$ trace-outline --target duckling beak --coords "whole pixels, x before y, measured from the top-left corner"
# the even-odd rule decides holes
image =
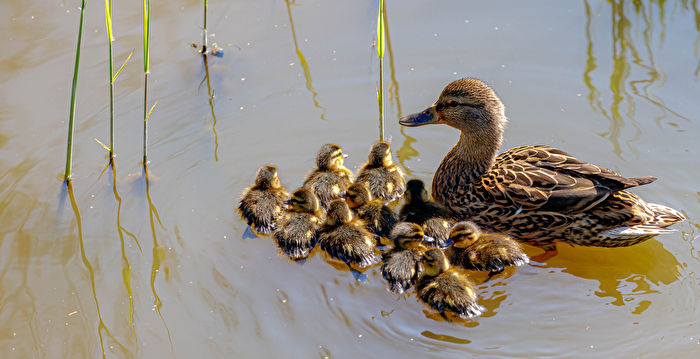
[[[287,205],[291,205],[292,203],[291,199],[289,200],[287,200],[283,202],[283,203]]]
[[[423,111],[418,113],[412,114],[404,117],[398,122],[402,125],[412,127],[420,126],[429,124],[433,124],[442,123],[439,118],[436,111],[436,104],[434,104],[429,107]]]
[[[342,155],[343,160],[344,159],[345,159],[349,157],[349,155],[344,153]]]

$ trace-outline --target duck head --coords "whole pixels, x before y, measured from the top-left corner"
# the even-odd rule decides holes
[[[340,199],[336,199],[331,201],[329,205],[326,220],[326,225],[331,226],[339,226],[347,223],[352,220],[352,214],[347,204],[344,200]]]
[[[344,159],[348,156],[343,153],[342,148],[335,144],[324,144],[320,149],[317,156],[317,160],[316,160],[318,169],[325,170],[335,170],[339,168],[343,167]]]
[[[296,190],[292,193],[291,198],[289,204],[291,204],[291,210],[295,212],[313,213],[319,210],[319,203],[317,197],[311,191],[303,187]]]
[[[256,177],[255,183],[257,187],[262,189],[275,188],[280,188],[280,181],[278,177],[277,170],[276,166],[266,165],[259,168]]]
[[[371,201],[371,193],[368,186],[366,182],[358,182],[353,184],[346,190],[345,197],[347,203],[350,208],[357,208],[362,206]]]
[[[401,222],[394,227],[390,234],[390,238],[394,243],[396,247],[404,249],[417,249],[421,247],[421,243],[425,238],[423,230],[420,226],[414,223],[406,222]]]
[[[484,156],[488,157],[499,148],[502,142],[502,135],[507,123],[504,105],[494,91],[482,81],[472,78],[465,78],[452,82],[446,86],[435,103],[424,111],[406,116],[399,121],[401,125],[413,127],[431,124],[445,124],[462,131],[462,140],[475,151],[484,153],[474,153],[475,157]]]
[[[425,252],[422,258],[422,261],[424,269],[424,274],[431,277],[434,277],[446,271],[450,268],[450,264],[447,258],[441,250],[436,248],[435,249],[431,249]]]
[[[370,167],[387,167],[393,165],[393,160],[391,150],[389,144],[383,141],[379,141],[372,146],[368,158],[368,163]]]
[[[472,245],[480,236],[481,232],[477,225],[472,222],[468,221],[463,221],[455,224],[450,230],[449,239],[453,242],[453,246],[459,248],[466,248]]]
[[[406,190],[404,194],[405,199],[406,203],[417,202],[426,202],[429,200],[427,191],[422,181],[418,179],[410,179],[406,184]]]

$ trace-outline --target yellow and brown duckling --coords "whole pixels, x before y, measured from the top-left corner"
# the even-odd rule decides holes
[[[522,250],[520,244],[511,238],[505,235],[496,233],[484,233],[472,222],[464,221],[456,224],[451,228],[449,237],[453,244],[444,251],[451,263],[466,269],[486,270],[496,273],[503,271],[505,266],[519,266],[529,262],[529,258]]]
[[[442,205],[431,200],[425,188],[423,181],[416,179],[412,179],[407,182],[404,198],[405,203],[401,208],[399,212],[399,220],[423,225],[426,220],[437,217],[442,218],[449,218],[451,213]]]
[[[401,197],[406,189],[406,185],[403,172],[399,166],[393,162],[392,153],[389,144],[383,141],[379,141],[372,146],[368,157],[368,161],[360,168],[356,182],[365,182],[367,183],[373,198],[380,199],[388,203],[393,201]]]
[[[363,221],[353,217],[349,207],[346,202],[341,199],[337,199],[330,202],[325,223],[321,230],[319,238],[319,244],[322,250],[326,251],[330,255],[347,263],[355,264],[360,267],[365,267],[377,263],[381,258],[375,254],[376,246],[374,235],[365,229],[365,225]]]
[[[326,209],[330,201],[341,197],[352,183],[354,177],[351,171],[344,166],[344,160],[347,156],[343,152],[340,146],[333,144],[324,144],[318,152],[316,161],[317,167],[307,175],[302,186],[311,190],[317,196],[321,208]]]
[[[426,248],[421,244],[424,239],[423,229],[415,223],[401,222],[395,226],[391,233],[391,239],[394,244],[394,248],[382,254],[383,262],[381,268],[382,273],[384,277],[388,282],[390,291],[396,293],[402,293],[407,290],[413,285],[423,269],[420,261]]]
[[[365,222],[369,231],[381,237],[388,237],[394,227],[398,221],[396,214],[379,199],[372,199],[367,183],[363,182],[357,182],[348,187],[345,198],[350,208],[356,213],[357,217]]]
[[[655,177],[624,177],[607,168],[586,162],[556,148],[543,145],[521,146],[506,151],[497,156],[507,122],[504,105],[494,91],[482,81],[466,77],[448,84],[433,105],[421,112],[404,117],[400,122],[403,126],[420,126],[430,124],[445,124],[461,131],[460,139],[444,158],[433,178],[432,194],[435,200],[447,207],[460,219],[470,219],[483,227],[509,234],[519,241],[542,247],[552,255],[556,253],[555,242],[561,242],[589,246],[615,247],[632,245],[669,230],[664,228],[686,219],[680,212],[666,206],[647,203],[627,189],[653,182]]]
[[[447,257],[440,249],[434,248],[425,252],[422,258],[423,271],[416,283],[417,293],[420,299],[443,315],[448,311],[466,319],[480,315],[485,309],[477,303],[478,297],[474,285],[465,274],[451,267]]]
[[[314,246],[316,242],[317,235],[323,223],[323,212],[320,210],[317,198],[310,190],[302,187],[293,192],[289,202],[290,208],[286,211],[282,215],[273,234],[281,250],[292,259],[301,259],[307,257]]]
[[[283,203],[290,197],[285,188],[281,186],[276,167],[270,165],[266,165],[259,168],[256,177],[255,184],[245,189],[240,196],[239,209],[242,216],[253,229],[258,232],[268,234],[275,228],[276,223],[286,205]]]
[[[451,220],[440,217],[434,217],[428,219],[424,222],[422,227],[426,237],[426,241],[424,244],[429,247],[445,247],[449,238],[449,231],[453,224]]]

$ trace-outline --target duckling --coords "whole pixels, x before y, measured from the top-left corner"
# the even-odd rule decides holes
[[[309,190],[302,187],[293,192],[289,203],[291,206],[282,216],[273,234],[276,239],[281,250],[287,255],[293,259],[299,259],[307,257],[315,244],[318,232],[322,224],[323,213],[319,208],[318,200],[314,194]]]
[[[449,235],[449,231],[453,223],[451,220],[440,217],[434,217],[426,220],[423,224],[423,228],[426,238],[425,245],[429,247],[445,247],[448,241]]]
[[[270,165],[266,165],[259,168],[256,177],[255,184],[245,189],[242,193],[240,198],[239,209],[242,216],[254,230],[261,233],[268,234],[274,229],[277,221],[283,210],[287,206],[283,203],[290,197],[285,188],[281,186],[276,167]]]
[[[439,204],[429,199],[429,196],[422,181],[418,179],[411,179],[406,183],[405,199],[405,203],[399,211],[399,220],[409,222],[416,223],[422,225],[427,219],[436,217],[449,218],[450,214],[446,208]]]
[[[330,201],[341,197],[345,192],[348,186],[351,185],[354,177],[351,171],[344,167],[344,158],[348,157],[343,152],[341,147],[335,144],[324,144],[320,149],[317,156],[317,168],[310,172],[306,177],[302,186],[309,189],[317,196],[321,208],[326,209]]]
[[[322,228],[319,238],[320,247],[330,255],[348,263],[353,263],[362,268],[377,263],[380,259],[375,253],[376,248],[374,236],[365,229],[365,223],[359,219],[353,219],[352,214],[346,202],[341,199],[337,199],[330,202],[325,224]]]
[[[391,231],[398,221],[396,214],[379,199],[373,200],[366,182],[357,182],[348,187],[345,198],[350,208],[355,212],[357,216],[367,224],[367,229],[371,232],[382,237],[388,237]]]
[[[417,294],[421,300],[445,316],[445,311],[453,312],[462,318],[468,319],[479,315],[486,309],[477,303],[477,295],[474,286],[467,276],[451,267],[449,262],[444,253],[439,249],[435,248],[425,252],[422,258],[423,271],[416,284]]]
[[[556,254],[556,242],[562,242],[587,246],[617,247],[633,245],[661,233],[671,232],[666,227],[686,219],[678,210],[661,205],[648,203],[627,189],[656,181],[655,177],[624,177],[607,168],[583,161],[559,149],[543,145],[520,146],[506,151],[497,156],[507,122],[504,105],[494,91],[482,81],[472,78],[464,78],[448,84],[435,103],[422,112],[403,117],[399,123],[405,126],[417,126],[442,123],[462,131],[459,140],[442,161],[433,178],[432,194],[436,201],[447,207],[460,219],[469,219],[481,226],[505,233],[520,241],[542,247],[551,256]]]
[[[410,288],[423,270],[420,260],[426,248],[420,244],[424,239],[423,230],[419,225],[407,222],[401,222],[395,226],[391,233],[391,239],[394,244],[394,248],[382,254],[383,262],[381,268],[382,274],[389,284],[390,291],[396,293],[402,293]]]
[[[503,271],[505,266],[518,266],[529,263],[529,258],[522,250],[521,245],[509,237],[505,235],[493,233],[482,233],[478,227],[472,222],[466,221],[455,224],[450,230],[449,238],[453,241],[453,245],[445,250],[445,253],[451,262],[466,269],[489,270],[494,274]]]
[[[371,192],[373,198],[377,198],[389,203],[401,197],[406,189],[406,185],[403,172],[399,166],[394,163],[391,150],[389,144],[383,141],[379,141],[372,146],[368,157],[368,161],[359,169],[357,182],[366,182]]]

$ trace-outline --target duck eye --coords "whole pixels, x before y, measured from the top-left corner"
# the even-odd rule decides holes
[[[460,104],[456,101],[450,101],[448,104],[448,106],[456,106]]]

